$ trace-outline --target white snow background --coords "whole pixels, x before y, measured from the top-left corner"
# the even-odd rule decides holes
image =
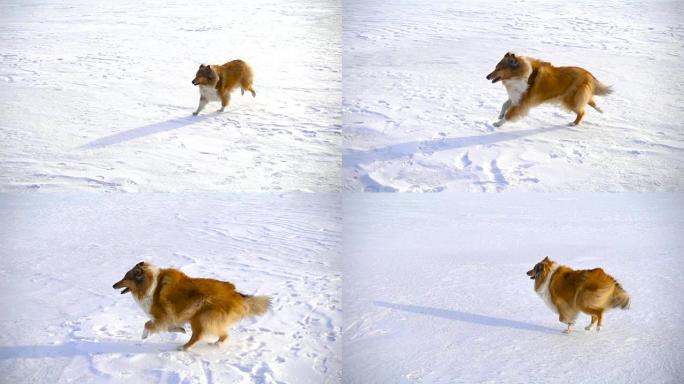
[[[189,191],[276,191],[280,190],[333,191],[341,189],[341,1],[269,0],[194,1],[18,1],[3,1],[0,5],[0,190]],[[233,91],[231,105],[219,115],[220,103],[210,103],[198,118],[190,115],[197,107],[200,91],[190,83],[201,63],[220,64],[239,57],[254,67],[256,98]]]
[[[606,383],[679,383],[684,375],[684,281],[683,194],[474,194],[454,194],[351,194],[344,197],[345,224],[343,269],[344,341],[343,364],[345,383]],[[561,332],[566,328],[536,293],[526,272],[545,256],[578,270],[600,267],[618,280],[631,296],[631,309],[623,311],[616,309],[606,312],[602,331],[584,331],[590,317],[580,314],[575,332],[568,336]]]
[[[0,215],[3,229],[0,233],[0,297],[4,307],[0,314],[0,382],[9,383],[332,383],[341,381],[341,270],[339,263],[341,218],[340,197],[332,194],[254,195],[206,194],[7,194],[0,194]],[[175,350],[191,336],[165,333],[139,339],[147,317],[131,297],[111,288],[134,264],[144,259],[162,267],[175,267],[192,276],[216,278],[233,282],[241,293],[272,296],[273,308],[262,317],[244,320],[230,329],[230,339],[222,348],[207,344],[215,339],[207,339],[187,353]]]
[[[352,0],[344,2],[343,61],[344,190],[358,191],[604,191],[678,191],[684,188],[684,79],[684,1],[551,1],[521,0],[499,1],[431,1],[409,0],[399,2]],[[492,84],[485,78],[507,51],[543,59],[559,66],[581,66],[615,90],[610,96],[596,98],[605,114],[589,109],[581,126],[569,127],[575,116],[551,104],[535,108],[522,120],[496,128],[492,126],[507,95],[501,83]]]

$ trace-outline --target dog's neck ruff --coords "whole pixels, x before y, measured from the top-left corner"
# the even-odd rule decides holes
[[[531,66],[527,63],[527,69],[526,73],[522,76],[515,78],[502,80],[503,85],[505,87],[512,105],[518,105],[522,99],[522,98],[529,87],[529,79],[532,72]]]
[[[550,288],[549,290],[550,283],[555,273],[559,266],[557,263],[553,263],[551,270],[542,284],[536,292],[542,299],[554,312],[558,313],[558,310],[551,299]]]
[[[151,314],[151,309],[155,292],[157,287],[158,282],[159,268],[152,266],[148,267],[151,269],[153,277],[152,278],[152,282],[145,293],[143,297],[139,300],[137,296],[133,295],[133,297],[136,302],[143,310],[147,315]]]

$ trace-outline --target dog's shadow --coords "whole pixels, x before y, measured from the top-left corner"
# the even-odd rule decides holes
[[[78,340],[54,345],[31,345],[9,346],[0,346],[0,361],[20,358],[27,359],[56,358],[64,357],[87,356],[102,354],[155,354],[166,351],[175,351],[177,346],[172,344],[161,344],[134,342],[117,341],[113,340],[91,341]]]
[[[567,125],[559,125],[550,127],[513,131],[505,131],[489,133],[480,135],[457,137],[449,137],[436,140],[429,140],[405,142],[367,150],[359,150],[349,149],[344,151],[343,156],[343,165],[346,167],[352,167],[379,161],[385,161],[397,159],[412,154],[419,152],[424,152],[431,153],[441,151],[468,147],[478,145],[488,145],[508,141],[520,139],[530,136],[560,130],[571,130],[575,128]]]
[[[195,124],[215,116],[217,114],[206,114],[204,115],[179,117],[159,122],[146,125],[104,137],[97,139],[82,145],[77,149],[95,149],[109,146],[155,134],[185,127]]]
[[[497,327],[510,328],[527,331],[531,331],[557,335],[561,333],[557,330],[531,323],[466,312],[454,310],[412,305],[392,303],[381,301],[374,301],[374,304],[380,307],[423,315],[437,317],[457,321],[493,327]]]

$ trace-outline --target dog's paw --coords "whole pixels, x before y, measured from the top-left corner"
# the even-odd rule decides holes
[[[142,338],[143,340],[147,338],[149,335],[149,331],[146,329],[144,329],[142,334]]]
[[[194,116],[196,116],[200,113],[198,112],[193,112],[192,115]]]
[[[500,119],[499,121],[495,122],[492,124],[493,126],[499,128],[497,127],[501,127],[505,122],[505,119]]]

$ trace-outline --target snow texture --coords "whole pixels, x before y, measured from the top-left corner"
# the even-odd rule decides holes
[[[678,191],[684,189],[684,60],[684,2],[672,1],[481,1],[460,2],[411,0],[399,2],[352,0],[344,2],[343,61],[344,190],[356,191],[602,191]],[[533,109],[527,117],[499,128],[492,127],[507,96],[501,83],[492,84],[485,78],[507,51],[543,59],[559,66],[578,66],[588,69],[602,82],[612,86],[615,93],[596,99],[604,114],[589,109],[581,126],[568,126],[575,116],[552,104]]]
[[[0,246],[0,288],[3,309],[0,313],[0,370],[3,383],[334,383],[341,382],[341,272],[339,264],[341,216],[339,196],[326,194],[264,195],[196,194],[4,194],[0,195],[0,214],[3,218]],[[242,293],[272,296],[273,308],[262,317],[244,320],[231,329],[229,342],[220,348],[209,344],[214,338],[200,343],[190,352],[175,351],[190,335],[155,334],[142,341],[140,337],[147,317],[131,297],[111,288],[134,264],[144,259],[163,267],[175,267],[192,276],[230,280]]]
[[[235,0],[231,1],[154,2],[144,1],[45,1],[3,1],[0,5],[0,105],[0,190],[97,191],[256,191],[269,190],[336,191],[341,189],[341,4],[340,0],[316,1]],[[210,103],[197,118],[190,115],[198,106],[199,90],[190,83],[201,63],[220,64],[239,57],[254,67],[256,98],[234,90],[230,104],[224,113],[216,113],[221,103]]]
[[[684,267],[683,194],[480,194],[458,193],[454,194],[352,194],[344,197],[345,218],[343,271],[344,339],[344,383],[679,383],[684,375],[684,282],[680,277]],[[578,270],[600,267],[616,278],[631,296],[631,310],[623,311],[616,309],[606,312],[602,331],[584,331],[590,316],[579,315],[575,334],[563,334],[564,326],[536,293],[526,272],[545,256]]]

